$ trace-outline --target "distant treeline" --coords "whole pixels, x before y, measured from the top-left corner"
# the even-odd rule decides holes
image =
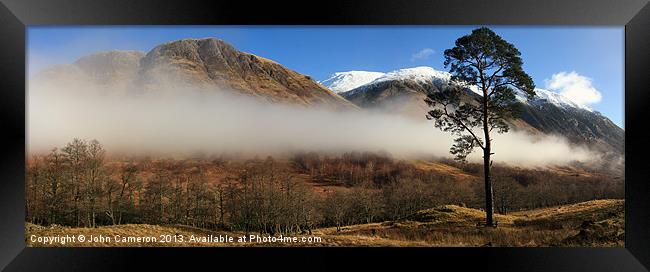
[[[477,165],[448,162],[476,178],[459,178],[447,173],[419,169],[409,162],[392,159],[389,154],[373,153],[347,153],[337,157],[323,156],[316,153],[298,153],[290,161],[279,161],[271,157],[237,162],[225,159],[165,160],[138,159],[107,161],[105,151],[99,142],[75,140],[62,148],[52,150],[48,155],[31,157],[27,163],[26,196],[26,221],[43,225],[55,224],[81,227],[133,223],[162,224],[180,224],[215,229],[225,229],[274,233],[308,232],[315,227],[336,226],[392,220],[406,217],[420,210],[443,204],[453,204],[481,208],[483,201],[483,189]],[[498,212],[505,213],[516,210],[558,205],[602,198],[624,198],[624,179],[600,175],[589,177],[564,175],[547,171],[494,167],[495,200]],[[313,186],[332,188],[324,193],[317,193]]]

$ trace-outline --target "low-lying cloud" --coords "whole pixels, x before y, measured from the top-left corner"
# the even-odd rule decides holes
[[[431,156],[450,157],[449,148],[453,142],[453,136],[433,127],[432,122],[414,120],[391,114],[384,114],[359,110],[336,112],[323,109],[268,103],[242,95],[234,95],[216,90],[197,90],[166,87],[143,94],[130,94],[112,87],[72,81],[65,84],[29,84],[27,110],[28,152],[46,152],[55,147],[63,146],[74,138],[100,140],[109,152],[130,153],[191,154],[197,152],[208,154],[230,153],[234,152],[261,155],[299,151],[319,151],[336,152],[359,151],[386,151],[396,156],[403,157]],[[571,146],[563,138],[547,136],[535,137],[519,132],[512,132],[494,136],[494,161],[518,165],[539,166],[589,160],[595,156],[586,149]],[[468,158],[479,161],[481,157],[478,150]]]

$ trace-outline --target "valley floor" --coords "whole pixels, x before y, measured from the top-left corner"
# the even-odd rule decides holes
[[[269,236],[265,234],[208,230],[178,225],[164,226],[141,224],[131,224],[90,228],[74,228],[55,226],[47,227],[26,223],[26,244],[31,247],[52,246],[74,247],[135,246],[155,247],[164,246],[186,247],[205,246],[446,246],[454,247],[503,246],[525,247],[554,246],[624,247],[624,200],[596,200],[575,204],[518,212],[505,215],[495,215],[499,227],[493,228],[478,226],[484,219],[484,211],[452,205],[445,205],[421,211],[402,220],[346,226],[338,230],[334,227],[317,229],[310,235],[304,234],[297,235],[294,241],[289,241],[293,236],[280,240],[276,237],[276,241],[265,241]],[[253,241],[238,242],[238,237],[243,236],[247,238],[254,237]],[[119,241],[123,239],[136,239],[140,241]],[[84,242],[79,241],[80,236],[84,236]],[[218,239],[228,239],[232,237],[232,241]],[[68,237],[66,241],[60,237]]]

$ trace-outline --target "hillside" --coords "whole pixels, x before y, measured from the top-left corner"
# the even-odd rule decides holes
[[[625,134],[624,130],[619,127],[609,119],[598,112],[592,111],[577,107],[563,107],[547,101],[540,100],[535,103],[529,104],[524,104],[523,110],[520,119],[535,128],[544,133],[551,134],[562,135],[574,143],[579,144],[585,144],[596,150],[607,152],[613,152],[619,154],[624,154],[625,150],[624,148]]]
[[[508,215],[497,215],[498,228],[477,227],[477,223],[482,222],[485,213],[479,210],[453,205],[443,205],[428,209],[422,210],[403,219],[376,223],[345,226],[338,230],[334,228],[322,228],[313,230],[312,234],[299,234],[298,237],[320,237],[320,242],[299,242],[295,243],[277,242],[219,242],[179,241],[166,243],[160,242],[160,235],[184,236],[184,240],[193,237],[208,237],[214,241],[215,237],[228,235],[236,240],[238,236],[245,236],[246,232],[215,231],[179,225],[163,226],[140,224],[133,224],[90,228],[44,227],[26,223],[26,246],[64,246],[68,247],[87,246],[97,247],[106,246],[533,246],[624,246],[624,200],[594,200],[570,205],[516,212]],[[81,234],[87,237],[92,235],[112,238],[110,242],[72,242],[64,245],[56,244],[40,244],[31,241],[31,236],[48,237]],[[126,237],[158,237],[158,242],[115,242],[115,236]]]

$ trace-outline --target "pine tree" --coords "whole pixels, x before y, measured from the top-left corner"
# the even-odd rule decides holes
[[[523,71],[521,55],[515,46],[509,43],[488,28],[484,27],[473,30],[470,34],[457,39],[453,48],[445,50],[445,67],[450,67],[451,79],[452,84],[440,91],[428,95],[425,101],[432,109],[425,117],[435,120],[434,125],[444,131],[452,133],[457,136],[450,150],[457,160],[464,161],[476,146],[482,149],[485,186],[486,225],[495,226],[493,216],[494,210],[493,191],[490,176],[491,158],[493,154],[491,133],[495,128],[497,133],[506,133],[510,129],[506,121],[518,114],[518,105],[515,95],[516,91],[525,94],[529,100],[535,96],[534,84],[530,76]],[[479,87],[479,95],[475,95],[468,89],[469,85]]]

